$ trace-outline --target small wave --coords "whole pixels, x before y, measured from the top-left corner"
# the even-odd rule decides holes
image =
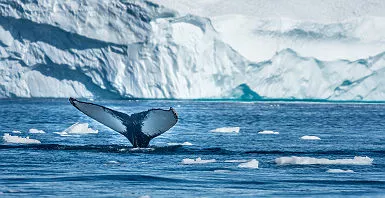
[[[348,170],[336,169],[329,169],[325,172],[332,173],[354,173],[354,171],[349,169]]]
[[[219,169],[215,170],[212,172],[217,173],[228,173],[232,172],[229,170],[222,169]]]
[[[29,128],[29,133],[37,134],[41,134],[45,133],[45,131],[32,128],[30,130]]]
[[[225,133],[239,133],[240,129],[240,127],[221,127],[223,128],[218,128],[211,130],[210,131],[210,132]]]
[[[216,160],[214,159],[207,160],[203,160],[199,157],[195,159],[186,158],[182,160],[181,164],[185,165],[198,164],[203,164],[216,162]]]
[[[259,168],[259,161],[255,160],[257,159],[253,159],[249,161],[244,163],[239,164],[238,167],[243,168],[250,168],[254,169]]]
[[[192,146],[193,144],[189,142],[184,142],[182,143],[167,143],[168,145],[173,146],[177,145],[186,146]]]
[[[316,136],[312,136],[304,135],[306,136],[302,136],[301,139],[306,140],[322,140],[318,137]]]
[[[276,157],[275,162],[280,165],[290,164],[295,165],[309,165],[320,164],[318,165],[325,164],[335,164],[354,165],[371,165],[373,161],[374,160],[370,158],[366,156],[367,157],[356,156],[352,159],[337,159],[333,160],[324,158],[301,157],[291,156],[293,157],[283,157],[277,158]]]
[[[13,130],[15,131],[12,131],[12,133],[19,134],[23,133],[22,132],[17,130]]]
[[[259,131],[258,134],[279,134],[279,132],[268,130],[262,130],[264,131]]]
[[[30,139],[28,136],[24,138],[22,137],[17,136],[13,136],[7,133],[6,132],[3,136],[4,141],[8,143],[12,143],[27,144],[38,144],[42,143],[38,140],[34,139]]]

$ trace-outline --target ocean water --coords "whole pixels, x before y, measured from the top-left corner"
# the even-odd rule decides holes
[[[0,134],[3,139],[0,146],[0,197],[24,196],[29,197],[41,196],[96,197],[205,197],[308,196],[361,196],[376,197],[385,196],[385,122],[385,104],[306,103],[296,102],[260,102],[145,100],[132,101],[128,100],[94,101],[97,103],[124,112],[133,113],[153,108],[175,108],[180,118],[177,124],[169,131],[151,141],[150,149],[133,149],[126,138],[84,115],[63,99],[54,99],[34,100],[22,99],[18,100],[0,100]],[[69,134],[63,136],[53,132],[61,132],[76,122],[86,123],[99,133]],[[16,136],[39,140],[41,144],[17,144],[8,142],[4,138],[6,133]],[[210,132],[222,127],[239,127],[239,133],[230,130]],[[304,136],[318,136],[320,140],[301,139]],[[28,133],[30,129],[42,130],[46,133]],[[263,131],[273,131],[279,133],[269,134],[257,133]]]

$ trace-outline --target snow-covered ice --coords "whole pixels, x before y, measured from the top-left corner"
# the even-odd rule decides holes
[[[312,136],[304,135],[306,136],[302,136],[301,139],[306,140],[322,140],[318,137],[316,136]]]
[[[357,156],[356,156],[352,159],[331,159],[323,158],[303,157],[299,157],[293,156],[291,157],[280,157],[275,159],[275,162],[280,165],[290,165],[288,164],[295,165],[293,164],[300,165],[323,164],[334,164],[353,165],[371,165],[373,161],[373,159],[366,156],[365,157]]]
[[[211,130],[210,131],[210,132],[225,133],[239,133],[240,129],[240,127],[221,127],[223,128],[218,128]]]
[[[185,165],[198,164],[203,164],[216,162],[216,160],[214,159],[204,160],[199,157],[195,159],[186,158],[181,161],[181,164]]]
[[[41,142],[39,140],[35,139],[30,139],[29,136],[25,137],[13,136],[7,133],[6,132],[3,136],[3,140],[8,143],[12,143],[27,144],[40,144]]]

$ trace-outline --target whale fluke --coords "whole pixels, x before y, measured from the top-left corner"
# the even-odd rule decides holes
[[[74,98],[69,98],[70,103],[80,111],[99,122],[120,133],[126,137],[130,141],[134,147],[147,147],[151,139],[167,131],[177,123],[178,119],[177,114],[173,108],[168,109],[170,110],[156,109],[151,109],[147,111],[137,113],[129,115],[118,111],[113,110],[103,106],[91,103],[85,102],[80,101]]]

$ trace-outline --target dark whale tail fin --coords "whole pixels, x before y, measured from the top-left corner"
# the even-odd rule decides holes
[[[132,143],[134,147],[147,147],[151,139],[165,132],[175,125],[178,121],[178,117],[174,109],[170,108],[169,110],[157,109],[153,109],[146,111],[130,115],[117,111],[108,108],[103,106],[91,103],[79,101],[71,97],[69,100],[73,106],[83,113],[101,123],[118,132],[122,134]]]

